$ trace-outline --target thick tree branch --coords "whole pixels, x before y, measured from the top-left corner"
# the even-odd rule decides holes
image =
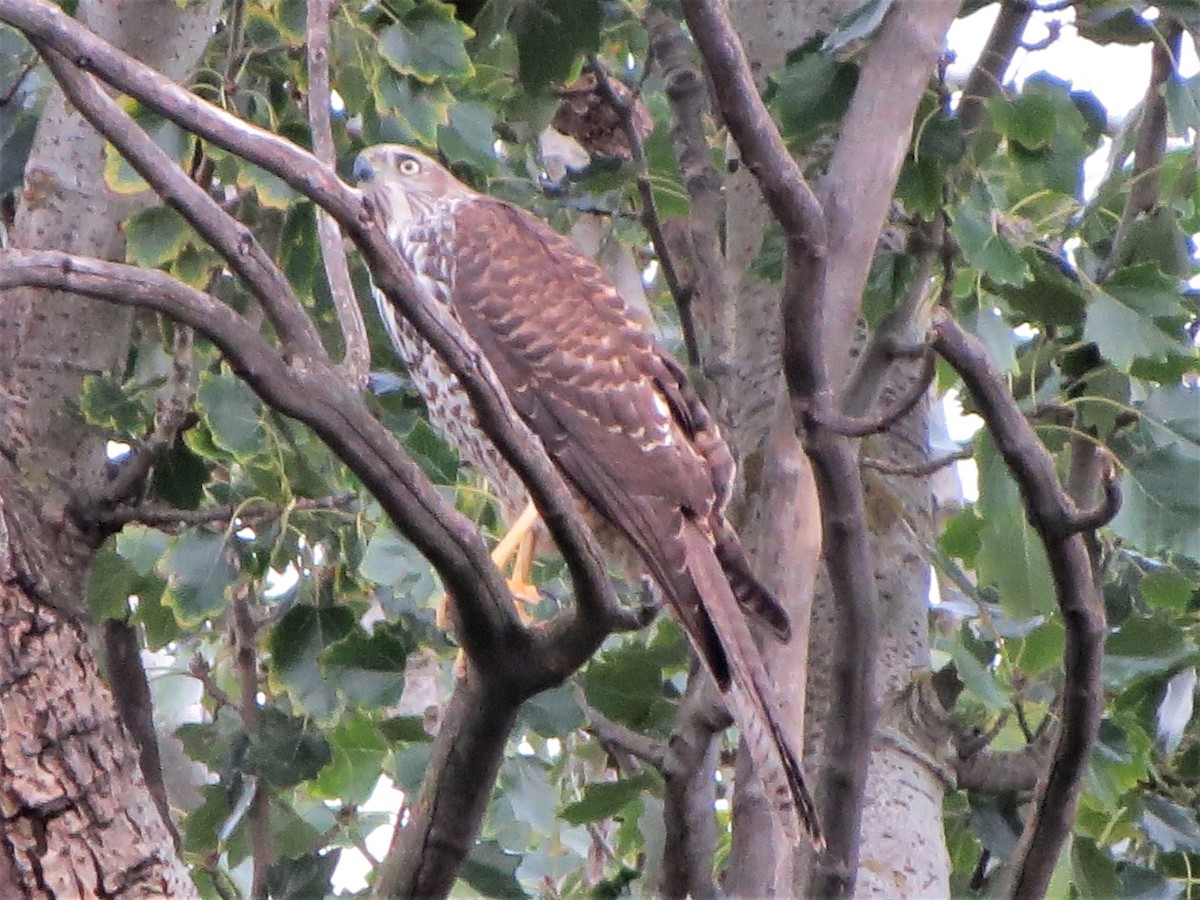
[[[370,364],[370,354],[365,323],[351,281],[341,231],[337,223],[323,208],[316,211],[318,234],[325,271],[344,342],[343,365],[352,382],[361,387],[365,386]],[[308,84],[307,108],[314,155],[328,167],[334,168],[336,163],[330,111],[329,43],[331,0],[310,0],[307,4],[307,62]]]
[[[1020,39],[1034,11],[1033,5],[1025,0],[1001,0],[999,14],[992,28],[979,59],[969,76],[964,87],[958,113],[963,132],[970,144],[974,144],[986,112],[985,102],[1000,92],[1005,74],[1020,43]]]
[[[289,141],[227,114],[113,48],[50,5],[39,0],[0,0],[0,19],[39,40],[168,119],[282,178],[285,182],[329,211],[357,244],[378,285],[451,368],[469,395],[483,429],[526,483],[573,577],[576,604],[534,634],[534,647],[522,672],[531,680],[530,690],[560,681],[586,659],[612,627],[631,627],[638,618],[620,608],[605,570],[576,511],[572,495],[542,448],[484,373],[486,362],[458,322],[441,313],[385,238],[360,194],[340,182],[334,173]],[[335,440],[334,448],[348,445],[349,436]],[[486,623],[498,613],[480,611]],[[463,590],[463,575],[453,578]],[[413,539],[420,549],[429,542]]]
[[[693,274],[690,280],[689,309],[694,325],[698,324],[711,342],[703,355],[694,360],[711,378],[729,367],[729,328],[717,326],[722,316],[731,314],[733,307],[719,227],[724,206],[722,178],[713,165],[704,127],[704,116],[708,109],[708,94],[704,78],[692,62],[689,44],[677,20],[653,9],[647,14],[646,24],[651,36],[651,55],[661,69],[673,118],[670,136],[690,202],[687,220],[687,231]]]
[[[935,311],[934,347],[958,373],[969,391],[1020,491],[1029,520],[1045,545],[1057,599],[1066,629],[1061,726],[1050,767],[1017,851],[1010,897],[1036,897],[1044,894],[1071,826],[1103,708],[1101,664],[1106,626],[1104,608],[1095,583],[1086,546],[1077,529],[1081,518],[1058,479],[1053,459],[1019,408],[980,341],[961,328],[944,309]]]
[[[877,627],[874,609],[875,592],[866,533],[863,495],[856,455],[849,440],[820,425],[819,414],[834,408],[826,374],[828,359],[821,345],[826,299],[827,228],[824,210],[789,153],[761,100],[746,59],[722,3],[693,1],[683,3],[688,25],[711,74],[717,101],[745,164],[756,178],[770,211],[783,228],[787,250],[782,300],[784,370],[796,419],[816,475],[823,517],[826,557],[840,616],[835,660],[837,695],[831,703],[843,713],[830,721],[817,796],[829,852],[815,877],[814,893],[823,896],[851,895],[858,862],[859,828],[871,739],[875,719],[874,674]]]
[[[397,525],[430,560],[455,596],[463,595],[477,618],[461,638],[479,655],[475,661],[487,671],[504,671],[510,654],[528,642],[513,613],[508,592],[488,556],[474,524],[447,504],[393,436],[369,413],[362,400],[329,363],[307,362],[303,368],[290,368],[280,353],[231,309],[210,296],[178,282],[161,271],[71,256],[51,251],[8,250],[0,254],[0,289],[29,285],[61,289],[111,302],[151,309],[191,326],[212,341],[228,360],[236,373],[269,405],[311,426],[362,480]]]
[[[714,860],[717,843],[717,833],[714,809],[716,796],[714,776],[718,752],[717,737],[732,721],[710,676],[694,664],[686,692],[676,714],[675,724],[668,740],[662,770],[665,782],[664,809],[665,841],[663,870],[658,890],[666,898],[715,898],[721,895],[714,878]]]
[[[944,37],[961,4],[960,0],[896,0],[873,39],[861,66],[854,95],[841,124],[841,134],[819,190],[828,224],[828,244],[838,249],[828,268],[820,338],[826,356],[828,377],[834,389],[842,388],[852,364],[850,352],[861,311],[861,298],[882,227],[888,215],[900,170],[909,147],[914,116],[943,50]]]
[[[1182,29],[1178,22],[1168,19],[1163,32],[1153,46],[1150,81],[1141,108],[1141,119],[1137,133],[1129,191],[1107,260],[1097,274],[1097,281],[1103,282],[1121,265],[1125,242],[1130,228],[1139,217],[1153,212],[1157,207],[1160,190],[1161,170],[1166,148],[1167,132],[1167,111],[1164,87],[1174,73],[1181,47]]]

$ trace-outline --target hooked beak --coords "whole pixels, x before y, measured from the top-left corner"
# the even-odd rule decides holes
[[[367,160],[365,154],[360,154],[356,159],[353,167],[352,174],[355,182],[360,184],[366,181],[370,181],[376,174],[375,170],[371,163]]]

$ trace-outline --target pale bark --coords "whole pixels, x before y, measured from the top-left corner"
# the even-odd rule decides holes
[[[77,398],[85,376],[122,371],[133,318],[129,310],[82,300],[69,293],[28,288],[0,293],[0,508],[9,541],[2,551],[0,682],[0,816],[0,895],[7,897],[192,897],[196,891],[176,854],[172,834],[148,788],[139,763],[139,748],[126,730],[75,617],[86,616],[85,584],[100,533],[87,533],[74,522],[69,511],[76,492],[101,490],[107,479],[104,439],[67,411],[66,402]],[[122,254],[121,220],[154,200],[151,194],[116,196],[104,185],[104,142],[55,90],[48,100],[32,149],[10,243],[15,247],[52,248],[112,258]],[[178,80],[194,68],[209,38],[218,3],[212,1],[183,7],[157,0],[134,0],[119,4],[83,0],[76,14],[88,27]],[[124,682],[144,678],[139,666],[114,675]],[[157,759],[152,747],[145,746],[146,760]]]

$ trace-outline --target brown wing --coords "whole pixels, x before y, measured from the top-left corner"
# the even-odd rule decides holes
[[[776,719],[765,668],[743,616],[743,609],[761,617],[783,637],[789,631],[786,613],[752,576],[740,546],[721,515],[732,478],[732,459],[679,366],[657,347],[598,269],[568,241],[525,212],[493,200],[483,199],[462,205],[456,214],[453,306],[489,360],[520,415],[530,424],[567,478],[600,515],[630,539],[665,592],[701,658],[717,682],[748,742],[757,773],[789,824],[798,816],[817,844],[822,842],[813,804],[797,762]]]

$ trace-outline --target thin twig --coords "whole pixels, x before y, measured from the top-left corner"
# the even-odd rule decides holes
[[[888,408],[873,416],[850,416],[833,409],[816,412],[813,417],[825,427],[837,434],[846,437],[863,437],[885,431],[911,411],[926,395],[936,373],[936,355],[924,347],[925,353],[921,370],[904,391]]]
[[[634,117],[634,101],[618,92],[613,85],[607,67],[599,57],[592,55],[588,59],[596,78],[597,89],[601,96],[617,113],[628,142],[636,171],[636,185],[642,201],[641,221],[651,239],[665,281],[676,305],[689,363],[697,366],[700,362],[699,348],[691,309],[692,287],[682,283],[672,254],[665,237],[651,182],[643,142]]]
[[[343,365],[353,383],[365,388],[370,364],[370,352],[365,324],[351,281],[341,231],[336,221],[323,209],[318,207],[316,211],[318,234],[325,271],[344,342]],[[332,134],[330,108],[329,39],[331,0],[307,0],[307,55],[308,87],[307,108],[314,155],[332,169],[335,165],[335,148]]]
[[[594,735],[601,744],[615,746],[642,762],[661,772],[663,768],[665,748],[662,742],[636,732],[621,724],[613,721],[591,706],[587,706],[585,710],[588,723],[587,730]]]
[[[4,107],[12,101],[28,76],[36,66],[40,58],[35,52],[28,62],[24,65],[12,84],[0,97],[0,107]]]
[[[215,524],[252,525],[277,519],[292,511],[342,510],[351,507],[359,498],[353,494],[341,494],[322,498],[299,498],[289,503],[280,503],[257,499],[238,504],[233,503],[190,510],[186,510],[163,504],[144,503],[113,508],[100,513],[99,521],[106,525],[118,527],[125,524],[136,523],[169,531],[183,528]]]
[[[864,457],[861,461],[862,466],[882,473],[886,475],[904,477],[926,477],[957,462],[972,458],[974,454],[973,448],[965,447],[959,450],[938,457],[917,465],[901,465],[873,457]]]
[[[239,685],[239,700],[238,707],[244,729],[252,741],[258,739],[259,708],[258,703],[259,681],[257,643],[258,627],[250,607],[251,588],[244,586],[235,590],[231,608],[232,618],[231,627],[235,657],[234,661]],[[267,871],[275,859],[270,830],[270,797],[265,779],[259,778],[255,788],[255,794],[248,815],[253,863],[251,897],[255,900],[267,900]]]

